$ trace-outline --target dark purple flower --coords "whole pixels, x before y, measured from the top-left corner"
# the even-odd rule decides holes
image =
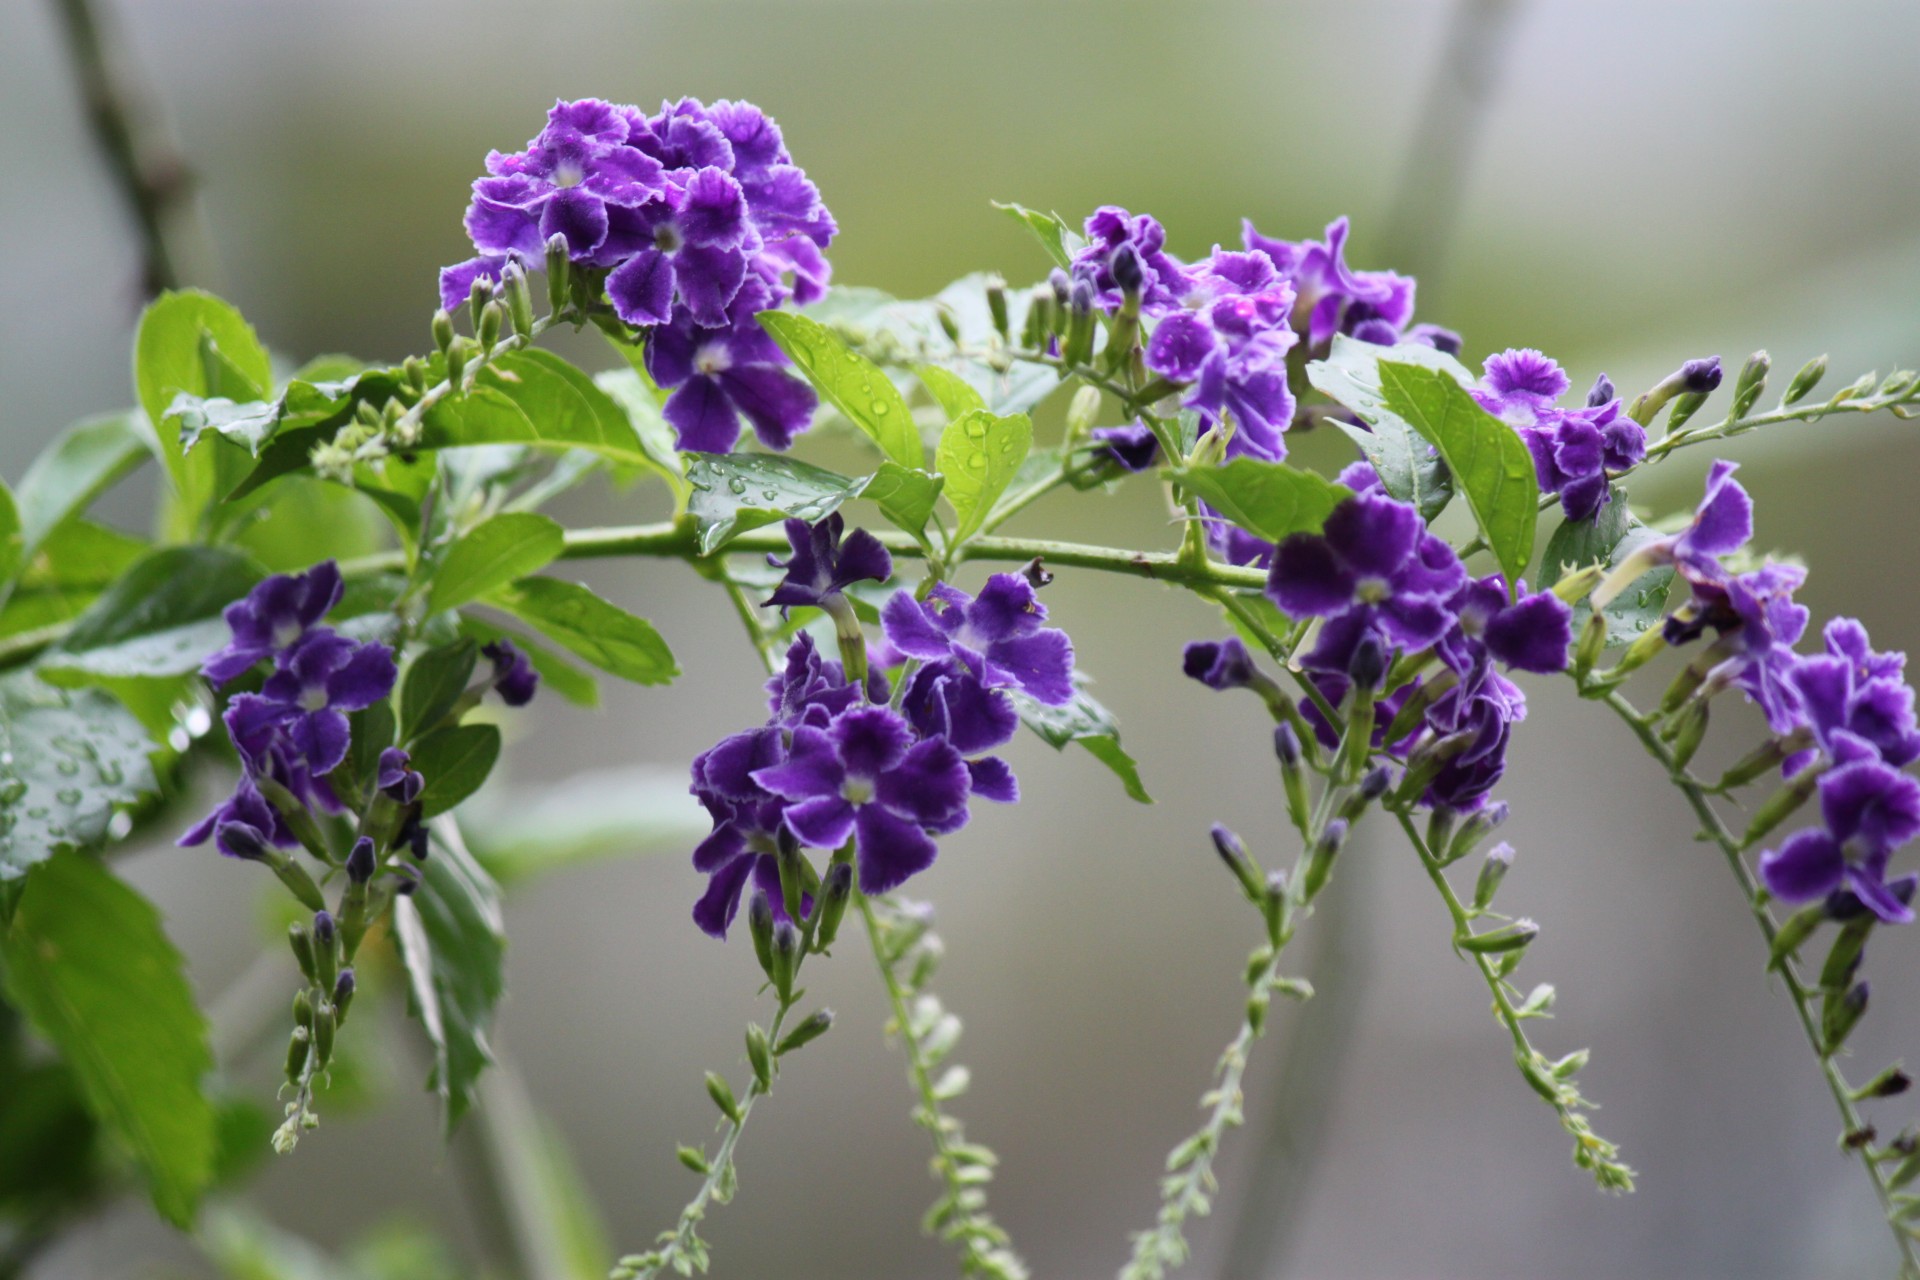
[[[539,676],[527,655],[510,641],[496,640],[483,645],[482,653],[492,664],[492,685],[509,707],[522,707],[531,702],[538,689]]]
[[[548,239],[561,234],[574,261],[590,261],[607,237],[611,210],[632,208],[655,198],[664,190],[660,162],[625,145],[628,123],[617,108],[595,98],[555,103],[545,128],[518,154],[490,153],[487,159],[488,176],[476,180],[465,222],[470,238],[483,255],[519,255],[530,261],[542,260]]]
[[[1462,811],[1478,809],[1503,775],[1512,725],[1526,718],[1527,710],[1523,693],[1493,669],[1489,654],[1483,651],[1471,668],[1460,673],[1454,686],[1435,699],[1425,718],[1426,732],[1434,742],[1465,736],[1466,743],[1443,763],[1423,794],[1422,804]]]
[[[1558,412],[1549,425],[1518,429],[1533,455],[1541,490],[1560,494],[1563,511],[1569,520],[1593,519],[1610,498],[1608,472],[1621,472],[1639,463],[1645,456],[1646,439],[1644,429],[1626,414],[1616,398],[1598,406]]]
[[[857,581],[884,582],[892,573],[891,556],[875,535],[860,527],[843,539],[844,517],[836,512],[810,526],[805,520],[787,519],[784,526],[793,553],[785,563],[769,554],[769,564],[785,571],[781,582],[765,603],[769,607],[811,606],[832,611],[845,609],[843,588]]]
[[[1741,485],[1731,477],[1739,464],[1717,459],[1710,468],[1702,500],[1688,525],[1674,534],[1646,541],[1614,568],[1593,591],[1593,607],[1602,608],[1651,568],[1670,564],[1696,588],[1724,584],[1727,574],[1719,559],[1742,548],[1752,536],[1752,501]]]
[[[621,214],[611,232],[619,262],[606,279],[607,296],[618,316],[630,324],[641,327],[666,324],[681,304],[701,326],[720,326],[729,322],[728,309],[747,277],[750,258],[761,248],[759,236],[749,221],[746,196],[738,181],[721,168],[709,166],[670,174],[664,187],[653,199]]]
[[[1183,670],[1186,675],[1217,691],[1246,687],[1259,675],[1250,653],[1239,639],[1230,637],[1221,641],[1200,641],[1187,644],[1183,652]]]
[[[243,777],[233,794],[177,840],[178,847],[192,847],[202,844],[211,836],[220,852],[225,856],[248,860],[261,860],[271,848],[291,848],[297,843],[279,812],[262,795],[250,779]]]
[[[1920,732],[1916,731],[1914,694],[1903,678],[1905,655],[1897,652],[1879,653],[1871,649],[1866,629],[1855,619],[1837,618],[1828,622],[1824,633],[1826,654],[1798,658],[1785,675],[1797,697],[1801,715],[1821,747],[1833,755],[1839,735],[1848,734],[1868,744],[1890,765],[1901,767],[1920,757]]]
[[[693,909],[694,922],[712,937],[724,939],[737,910],[749,879],[767,895],[776,920],[787,920],[779,872],[776,847],[781,836],[782,805],[775,799],[736,801],[713,793],[701,793],[699,797],[713,818],[713,829],[694,851],[693,868],[709,877],[707,889]]]
[[[861,691],[847,680],[841,663],[822,656],[811,634],[802,630],[790,644],[783,668],[766,682],[771,724],[788,729],[804,724],[823,728],[831,719],[861,700]],[[890,695],[886,678],[877,669],[868,675],[867,702],[885,703]]]
[[[1346,499],[1331,513],[1321,534],[1294,534],[1278,546],[1269,575],[1267,593],[1281,610],[1294,618],[1326,617],[1319,641],[1302,662],[1315,670],[1344,671],[1365,636],[1376,636],[1389,645],[1414,652],[1440,640],[1455,624],[1448,602],[1465,580],[1465,571],[1450,546],[1427,531],[1416,510],[1381,494],[1367,493]]]
[[[412,804],[419,796],[424,786],[424,780],[421,774],[411,768],[409,752],[396,747],[387,747],[379,756],[376,774],[376,785],[379,790],[403,805]]]
[[[1877,760],[1866,757],[1834,768],[1819,779],[1819,792],[1823,827],[1800,831],[1760,858],[1760,873],[1770,893],[1784,901],[1801,902],[1825,896],[1843,887],[1852,891],[1882,922],[1911,923],[1914,912],[1890,890],[1885,877],[1891,852],[1920,833],[1920,782]]]
[[[739,437],[743,416],[768,449],[783,450],[810,425],[818,401],[810,385],[792,375],[785,357],[773,340],[750,317],[735,325],[703,326],[682,310],[671,323],[654,329],[645,349],[648,372],[660,386],[673,389],[662,410],[677,435],[676,445],[683,450],[722,453],[730,451]]]
[[[228,606],[223,614],[233,634],[230,642],[202,663],[201,673],[219,687],[268,657],[276,657],[293,648],[339,601],[344,586],[336,563],[328,560],[298,575],[274,575],[257,584],[245,598]]]
[[[784,815],[785,826],[811,848],[835,849],[854,837],[860,888],[868,894],[888,892],[932,863],[938,850],[928,831],[948,832],[964,824],[972,780],[963,758],[953,746],[940,738],[915,742],[912,728],[898,715],[885,707],[858,706],[842,714],[825,730],[803,726],[795,730],[786,762],[753,772],[754,782],[791,802]]]
[[[1126,471],[1135,473],[1145,470],[1154,464],[1159,454],[1158,439],[1144,423],[1135,422],[1128,425],[1096,428],[1090,433],[1093,438],[1104,443],[1098,455],[1108,458]]]
[[[397,673],[391,651],[379,643],[360,644],[323,628],[311,633],[288,655],[282,667],[264,684],[263,697],[284,707],[285,731],[292,745],[315,775],[327,774],[344,759],[349,743],[347,712],[364,709],[390,694]]]
[[[997,757],[980,755],[1009,741],[1018,729],[1019,716],[1009,696],[1002,690],[987,688],[978,677],[950,659],[922,666],[910,677],[899,708],[921,739],[944,739],[967,759],[973,794],[1002,803],[1014,803],[1018,797],[1018,783],[1009,766]]]
[[[248,778],[268,778],[285,788],[306,807],[330,813],[342,812],[342,807],[328,783],[294,743],[289,732],[298,709],[274,698],[255,694],[241,694],[231,698],[222,719]]]
[[[1217,426],[1230,411],[1236,429],[1226,448],[1229,455],[1245,454],[1271,460],[1286,456],[1282,435],[1292,420],[1295,404],[1287,381],[1286,356],[1298,338],[1287,325],[1294,303],[1293,289],[1279,277],[1266,255],[1215,250],[1209,261],[1195,268],[1184,303],[1192,309],[1169,312],[1159,320],[1146,347],[1145,365],[1156,374],[1190,388],[1184,405],[1199,412],[1208,428]]]
[[[1470,666],[1473,646],[1483,646],[1492,656],[1512,668],[1542,674],[1556,674],[1566,669],[1572,637],[1571,608],[1550,591],[1527,594],[1522,581],[1518,598],[1510,602],[1504,576],[1496,574],[1465,582],[1448,603],[1458,624],[1442,648],[1457,671]]]
[[[1809,611],[1791,598],[1805,578],[1805,570],[1796,565],[1768,562],[1749,572],[1729,576],[1714,562],[1715,578],[1694,571],[1692,600],[1664,623],[1667,640],[1677,645],[1693,639],[1710,626],[1718,636],[1708,655],[1719,662],[1706,673],[1705,693],[1737,683],[1763,709],[1774,732],[1789,733],[1799,722],[1799,698],[1789,677],[1799,658],[1791,651],[1808,625]]]
[[[1473,391],[1474,397],[1487,412],[1516,428],[1551,427],[1559,418],[1556,401],[1570,386],[1569,378],[1555,361],[1533,348],[1516,348],[1488,357],[1484,365],[1485,373],[1481,386]]]
[[[1123,292],[1114,278],[1113,264],[1116,256],[1125,255],[1141,275],[1140,292],[1143,309],[1152,310],[1174,305],[1187,290],[1189,278],[1178,262],[1164,252],[1165,234],[1162,224],[1147,214],[1134,215],[1117,206],[1103,206],[1086,220],[1085,228],[1088,244],[1073,258],[1074,275],[1087,279],[1095,293],[1095,302],[1106,311],[1119,307]]]
[[[992,689],[1016,687],[1042,703],[1061,706],[1073,699],[1071,642],[1063,631],[1041,626],[1048,614],[1027,578],[1010,574],[992,574],[977,598],[943,583],[935,586],[924,604],[907,591],[896,592],[883,607],[882,618],[887,640],[903,655],[929,662],[952,658]]]
[[[1310,348],[1321,349],[1336,332],[1344,332],[1366,341],[1392,344],[1410,320],[1414,309],[1415,281],[1390,271],[1354,271],[1345,263],[1344,250],[1349,230],[1348,219],[1343,216],[1328,225],[1322,241],[1285,242],[1261,235],[1248,220],[1243,222],[1243,245],[1270,258],[1280,277],[1290,283],[1297,295],[1297,307],[1306,312],[1305,335]]]

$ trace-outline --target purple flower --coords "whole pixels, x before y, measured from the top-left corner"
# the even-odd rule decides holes
[[[883,606],[882,617],[886,638],[900,654],[929,662],[952,658],[990,689],[1016,687],[1042,703],[1061,706],[1073,699],[1071,642],[1063,631],[1041,626],[1048,614],[1025,577],[1009,574],[993,574],[976,598],[943,583],[935,586],[924,604],[907,591],[898,592]]]
[[[1104,456],[1126,471],[1134,473],[1146,470],[1154,464],[1159,454],[1158,439],[1144,423],[1136,422],[1127,425],[1096,428],[1091,431],[1092,438],[1102,441],[1103,445],[1097,456]]]
[[[1279,545],[1269,575],[1267,593],[1281,610],[1295,618],[1326,617],[1318,643],[1302,662],[1313,670],[1345,671],[1366,637],[1410,651],[1423,649],[1444,637],[1456,622],[1448,602],[1465,580],[1465,571],[1450,546],[1427,531],[1416,510],[1381,494],[1367,493],[1344,500],[1327,519],[1322,534],[1294,534]]]
[[[387,747],[379,756],[376,773],[376,787],[400,804],[407,805],[417,800],[424,786],[424,779],[421,774],[411,768],[409,752],[396,747]]]
[[[233,634],[230,642],[203,662],[201,672],[217,686],[227,683],[266,658],[278,656],[295,646],[338,602],[344,586],[336,563],[328,560],[299,575],[274,575],[257,584],[245,598],[228,606],[223,615]]]
[[[1519,428],[1532,453],[1542,491],[1560,494],[1563,511],[1569,520],[1593,519],[1610,499],[1608,473],[1626,471],[1645,457],[1646,439],[1644,429],[1623,411],[1620,400],[1614,399],[1601,405],[1560,412],[1550,427]]]
[[[728,309],[747,277],[749,260],[762,246],[749,221],[746,196],[738,181],[721,168],[709,166],[670,175],[664,189],[653,199],[623,214],[614,230],[620,252],[620,262],[606,280],[607,295],[617,315],[630,324],[643,327],[668,323],[677,303],[683,305],[700,325],[719,326],[728,322]]]
[[[708,887],[693,909],[693,919],[704,932],[723,940],[737,912],[749,878],[767,895],[776,920],[787,919],[776,853],[781,833],[781,805],[777,800],[739,801],[706,792],[699,797],[714,820],[713,829],[694,851],[694,869],[709,876]]]
[[[1503,774],[1512,725],[1526,718],[1527,710],[1523,693],[1493,669],[1489,653],[1482,652],[1470,668],[1460,673],[1454,686],[1436,698],[1425,719],[1426,733],[1434,742],[1465,736],[1465,744],[1442,764],[1422,796],[1422,804],[1462,811],[1480,808]]]
[[[1920,757],[1920,732],[1916,731],[1914,694],[1903,678],[1905,654],[1873,652],[1864,626],[1852,618],[1833,618],[1824,631],[1826,654],[1797,658],[1785,676],[1797,697],[1800,711],[1816,742],[1832,757],[1839,749],[1842,734],[1868,744],[1887,763],[1899,768]],[[1792,771],[1801,761],[1788,761]]]
[[[1542,674],[1556,674],[1566,669],[1572,637],[1571,608],[1550,591],[1527,594],[1522,581],[1518,599],[1509,602],[1505,578],[1498,573],[1464,583],[1448,603],[1457,624],[1442,648],[1457,671],[1471,666],[1471,653],[1477,645],[1511,668]]]
[[[784,527],[793,552],[785,563],[769,555],[769,564],[785,571],[781,582],[765,603],[768,607],[810,606],[836,612],[847,609],[842,592],[851,583],[868,580],[882,582],[892,575],[891,556],[875,535],[860,527],[843,540],[844,518],[836,511],[814,525],[798,519],[787,519]]]
[[[817,401],[811,386],[790,374],[786,358],[773,341],[750,317],[734,325],[704,326],[682,310],[671,323],[654,329],[645,349],[648,372],[660,386],[673,389],[662,410],[676,432],[678,449],[720,453],[730,451],[739,437],[743,416],[766,447],[781,451],[810,426]],[[765,291],[756,282],[742,292]]]
[[[344,759],[349,743],[347,712],[364,709],[389,694],[397,674],[391,650],[379,643],[360,644],[323,628],[307,635],[263,687],[263,699],[280,705],[287,737],[314,775],[326,775]]]
[[[1287,452],[1281,435],[1292,421],[1295,404],[1288,385],[1286,357],[1298,338],[1287,325],[1295,296],[1264,254],[1227,252],[1216,248],[1209,261],[1196,269],[1185,302],[1193,309],[1170,312],[1157,323],[1144,354],[1147,368],[1163,377],[1190,387],[1185,406],[1197,410],[1209,427],[1217,426],[1226,412],[1232,412],[1236,428],[1226,452],[1279,460]]]
[[[1285,242],[1261,235],[1248,220],[1243,222],[1243,245],[1269,258],[1281,278],[1290,282],[1298,298],[1298,306],[1306,311],[1306,338],[1310,348],[1319,349],[1340,331],[1370,342],[1389,344],[1396,342],[1414,311],[1415,281],[1390,271],[1354,271],[1345,263],[1344,250],[1350,226],[1344,215],[1327,226],[1324,241]],[[1436,346],[1451,334],[1436,330],[1420,336]]]
[[[531,702],[538,689],[539,676],[526,654],[508,640],[496,640],[483,645],[482,653],[492,664],[492,685],[509,707],[522,707]]]
[[[788,729],[804,724],[819,728],[860,700],[860,690],[848,682],[840,662],[822,657],[811,634],[803,631],[790,644],[784,668],[766,682],[771,724]],[[884,703],[889,695],[886,678],[877,671],[869,672],[868,702]]]
[[[1719,558],[1741,549],[1752,537],[1752,500],[1732,476],[1739,464],[1717,459],[1710,468],[1702,500],[1688,525],[1674,534],[1646,541],[1608,574],[1592,593],[1594,608],[1603,608],[1630,584],[1654,567],[1670,564],[1695,587],[1720,585],[1728,578]]]
[[[1551,426],[1558,418],[1557,400],[1570,386],[1569,378],[1555,361],[1534,349],[1517,347],[1489,357],[1484,366],[1485,374],[1481,386],[1473,391],[1474,397],[1488,413],[1517,428]]]
[[[1800,902],[1822,897],[1842,888],[1852,891],[1882,922],[1911,923],[1914,912],[1887,886],[1886,873],[1891,852],[1920,833],[1920,782],[1877,760],[1864,758],[1843,764],[1822,776],[1818,784],[1823,827],[1799,832],[1760,857],[1760,874],[1770,893],[1787,902]]]
[[[233,795],[176,840],[179,847],[193,847],[203,843],[211,836],[222,855],[247,860],[263,859],[270,848],[291,848],[296,841],[280,814],[262,795],[250,779],[243,777]]]
[[[867,893],[885,893],[932,864],[938,850],[928,832],[949,832],[965,822],[972,779],[958,750],[941,738],[914,742],[912,729],[899,715],[884,707],[860,706],[841,714],[824,730],[803,726],[795,730],[786,762],[753,772],[754,782],[793,803],[784,812],[785,827],[808,846],[832,850],[854,837],[860,888]]]
[[[1259,674],[1250,653],[1239,639],[1231,637],[1221,641],[1200,641],[1188,643],[1183,652],[1183,670],[1186,675],[1217,691],[1246,687],[1253,682]]]
[[[944,739],[966,759],[973,794],[1004,804],[1018,800],[1018,781],[1002,759],[979,754],[1007,743],[1015,734],[1020,720],[1009,696],[1002,690],[987,688],[977,676],[949,659],[923,666],[910,677],[899,708],[922,739]]]
[[[1177,261],[1164,252],[1165,232],[1161,224],[1148,214],[1133,215],[1118,206],[1103,206],[1085,221],[1087,244],[1073,259],[1074,276],[1089,280],[1098,306],[1110,311],[1120,306],[1124,292],[1115,278],[1114,265],[1116,258],[1131,259],[1121,272],[1136,271],[1140,277],[1139,290],[1143,309],[1150,311],[1176,305],[1189,286],[1187,274]]]

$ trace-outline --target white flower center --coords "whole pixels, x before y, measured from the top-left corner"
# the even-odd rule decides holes
[[[569,161],[558,164],[552,176],[552,180],[557,187],[568,188],[576,186],[583,181],[585,175],[583,169],[576,163]]]
[[[303,687],[297,704],[305,711],[313,712],[326,708],[329,702],[328,694],[324,685],[310,685]]]
[[[1355,598],[1364,604],[1378,604],[1389,598],[1392,594],[1390,585],[1387,580],[1376,577],[1366,577],[1358,580],[1355,587]]]
[[[715,341],[703,345],[696,350],[692,362],[696,372],[702,375],[710,376],[726,371],[731,366],[731,353],[724,341]]]
[[[274,648],[283,649],[290,647],[303,633],[304,629],[298,621],[284,621],[275,627],[272,634],[272,644]]]
[[[874,798],[874,782],[870,779],[850,776],[842,782],[841,795],[850,803],[857,806],[866,804]]]

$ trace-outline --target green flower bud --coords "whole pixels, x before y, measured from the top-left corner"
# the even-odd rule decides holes
[[[748,909],[748,921],[756,956],[762,969],[771,978],[774,964],[772,942],[774,924],[770,901],[764,891],[756,887],[750,897]]]
[[[705,1175],[710,1172],[710,1167],[703,1153],[698,1149],[682,1144],[677,1147],[677,1157],[683,1165],[696,1174]]]
[[[303,988],[296,992],[292,1006],[295,1025],[311,1027],[313,1023],[314,1009],[308,990]]]
[[[475,277],[471,284],[467,307],[470,330],[477,334],[483,331],[483,314],[493,297],[493,286],[485,275]]]
[[[724,1077],[709,1070],[704,1077],[708,1094],[716,1106],[728,1120],[737,1125],[742,1121],[742,1113],[731,1087]]]
[[[455,331],[451,317],[446,310],[442,309],[435,312],[431,324],[431,331],[436,348],[444,353],[450,349],[455,337]]]
[[[1210,833],[1216,851],[1222,861],[1239,882],[1248,899],[1257,904],[1265,899],[1265,884],[1260,872],[1237,835],[1223,825],[1215,823]]]
[[[1846,1040],[1865,1012],[1869,1001],[1869,983],[1863,980],[1842,991],[1830,989],[1822,1000],[1822,1021],[1823,1052],[1825,1056],[1832,1056],[1844,1046]]]
[[[800,957],[801,940],[798,930],[789,918],[774,923],[771,939],[771,965],[769,975],[783,1002],[791,999]]]
[[[476,329],[480,350],[490,352],[497,345],[506,316],[505,309],[497,302],[489,302],[482,308]]]
[[[772,1075],[772,1055],[765,1032],[756,1025],[749,1024],[746,1034],[746,1045],[749,1061],[760,1092],[764,1094],[770,1091]]]
[[[305,925],[296,922],[289,925],[288,934],[290,946],[302,973],[310,982],[317,981],[317,971],[311,937]]]
[[[1694,700],[1679,714],[1673,727],[1672,748],[1675,769],[1683,768],[1688,764],[1703,740],[1709,722],[1709,704],[1703,700]]]
[[[310,1047],[310,1032],[306,1026],[296,1026],[291,1035],[284,1071],[285,1077],[289,1084],[298,1086],[304,1075]]]
[[[1674,397],[1668,423],[1668,433],[1672,434],[1685,424],[1705,403],[1708,397],[1700,393],[1685,392]]]
[[[834,1016],[831,1010],[823,1008],[814,1012],[784,1036],[775,1050],[775,1057],[781,1057],[800,1048],[821,1036],[832,1026]]]
[[[1912,1086],[1912,1081],[1899,1063],[1895,1063],[1882,1071],[1866,1083],[1850,1091],[1850,1095],[1855,1102],[1896,1096],[1905,1092]]]
[[[1872,924],[1871,917],[1852,921],[1842,928],[1823,965],[1818,984],[1831,992],[1847,987],[1858,969]]]
[[[1828,917],[1824,902],[1817,902],[1790,915],[1777,929],[1770,949],[1769,968],[1776,969],[1785,963]]]
[[[1066,417],[1066,441],[1070,445],[1085,439],[1096,421],[1101,401],[1101,392],[1093,386],[1084,385],[1076,391],[1069,404]]]
[[[1054,300],[1050,289],[1043,284],[1032,289],[1023,326],[1021,346],[1030,351],[1043,349],[1054,328],[1053,317]],[[956,335],[953,340],[959,341]]]
[[[1804,768],[1782,788],[1767,799],[1754,814],[1743,837],[1743,846],[1750,846],[1762,839],[1794,813],[1812,796],[1819,777],[1828,765],[1823,761]]]
[[[1764,349],[1754,353],[1748,358],[1736,380],[1733,397],[1732,417],[1737,419],[1745,416],[1763,392],[1771,364],[1770,356]]]
[[[323,1069],[330,1061],[333,1049],[337,1022],[334,1007],[329,1003],[323,1002],[314,1009],[313,1038],[314,1062],[315,1070]]]
[[[1449,841],[1441,858],[1442,865],[1450,865],[1468,856],[1484,838],[1504,823],[1509,815],[1509,806],[1503,801],[1486,805],[1470,813]]]
[[[1538,935],[1539,927],[1533,920],[1523,919],[1481,934],[1470,935],[1456,940],[1461,949],[1478,954],[1497,954],[1518,951],[1528,946]]]
[[[850,862],[835,862],[829,869],[823,883],[818,906],[814,946],[817,951],[825,951],[833,943],[851,896],[854,870]]]
[[[1607,635],[1607,625],[1604,617],[1599,611],[1592,611],[1583,625],[1573,656],[1572,670],[1576,679],[1584,682],[1604,653]]]
[[[510,263],[503,272],[508,310],[515,332],[525,340],[532,337],[534,323],[531,293],[525,270],[516,263]]]
[[[1794,375],[1783,398],[1783,404],[1791,405],[1806,397],[1819,383],[1827,371],[1828,357],[1824,354],[1809,361]]]
[[[778,836],[776,860],[778,866],[784,909],[789,920],[803,919],[803,899],[807,874],[797,839],[783,829]]]
[[[469,355],[469,345],[465,340],[456,338],[446,349],[447,381],[457,391],[461,389]]]
[[[570,275],[571,263],[566,239],[562,234],[556,233],[546,242],[545,251],[548,302],[551,313],[558,313],[564,310],[567,304],[571,285]]]
[[[1336,818],[1328,822],[1309,855],[1307,865],[1302,875],[1301,886],[1302,900],[1311,902],[1325,886],[1329,878],[1334,861],[1344,844],[1348,831],[1348,823]]]
[[[1005,279],[996,273],[987,278],[985,286],[986,297],[994,330],[1004,340],[1010,340],[1010,327]]]
[[[1512,866],[1515,858],[1515,851],[1509,843],[1502,841],[1494,846],[1487,854],[1476,880],[1473,899],[1475,909],[1484,911],[1492,904],[1501,883]]]
[[[357,982],[354,970],[349,967],[341,970],[334,984],[333,999],[334,1015],[336,1024],[344,1022],[350,1005],[357,989]]]
[[[962,333],[957,315],[951,306],[944,302],[938,302],[935,306],[935,315],[942,332],[950,343],[957,345],[962,341]],[[1004,281],[1001,287],[1004,291]]]

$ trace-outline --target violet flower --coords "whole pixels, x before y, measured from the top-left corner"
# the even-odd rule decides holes
[[[1143,358],[1149,371],[1190,388],[1184,405],[1198,411],[1210,429],[1231,411],[1236,429],[1226,453],[1277,460],[1287,453],[1282,437],[1296,408],[1287,380],[1286,356],[1298,339],[1288,325],[1295,295],[1264,254],[1227,252],[1216,248],[1208,262],[1195,269],[1184,303],[1192,308],[1164,314],[1154,329]]]
[[[768,564],[785,572],[780,584],[765,602],[766,607],[812,606],[837,615],[848,609],[843,596],[844,587],[859,581],[885,582],[892,574],[891,556],[880,540],[864,528],[857,528],[843,539],[844,517],[837,511],[810,526],[805,520],[789,519],[783,523],[793,553],[784,563],[770,554]]]
[[[1512,668],[1542,674],[1556,674],[1566,669],[1572,639],[1571,608],[1549,590],[1528,594],[1523,580],[1517,598],[1510,602],[1504,577],[1498,573],[1465,582],[1448,603],[1457,625],[1443,644],[1443,652],[1457,671],[1465,669],[1476,644]]]
[[[324,629],[308,635],[263,686],[263,698],[282,705],[287,736],[315,775],[327,774],[344,759],[349,743],[347,712],[361,710],[384,698],[393,688],[397,670],[390,649],[379,643],[360,644]]]
[[[1916,732],[1915,695],[1903,678],[1905,655],[1897,652],[1879,653],[1872,650],[1865,627],[1852,618],[1835,618],[1825,626],[1825,654],[1797,658],[1785,677],[1797,695],[1800,712],[1816,743],[1831,755],[1839,751],[1842,734],[1868,744],[1886,763],[1899,768],[1920,757],[1920,732]],[[1801,761],[1789,760],[1789,771],[1795,770]]]
[[[881,612],[886,639],[903,655],[929,662],[952,658],[992,689],[1015,687],[1047,705],[1063,705],[1073,699],[1071,642],[1063,631],[1042,626],[1048,614],[1026,578],[1011,574],[992,574],[977,598],[943,583],[935,586],[924,604],[903,590],[889,599]]]
[[[482,653],[492,664],[491,684],[510,708],[526,706],[536,695],[539,683],[539,676],[527,655],[510,641],[497,639],[482,646]]]
[[[1887,885],[1886,874],[1891,852],[1920,833],[1920,782],[1869,755],[1843,763],[1822,776],[1818,784],[1823,827],[1800,831],[1760,858],[1760,874],[1770,893],[1786,902],[1800,902],[1820,898],[1845,887],[1884,923],[1909,923],[1914,913]]]
[[[1297,306],[1306,313],[1305,336],[1310,348],[1321,349],[1336,332],[1346,332],[1367,341],[1392,343],[1411,318],[1414,308],[1415,281],[1390,271],[1354,271],[1343,257],[1350,224],[1344,215],[1327,225],[1323,240],[1281,241],[1260,234],[1250,221],[1243,221],[1243,245],[1270,258],[1279,275],[1291,283],[1298,297]]]
[[[785,826],[810,847],[835,849],[854,837],[860,888],[868,894],[886,893],[932,864],[938,850],[929,833],[955,830],[966,821],[971,778],[959,751],[941,738],[914,742],[913,730],[898,714],[882,706],[859,706],[840,715],[824,730],[803,726],[795,730],[786,762],[754,771],[753,781],[791,803],[784,815]]]
[[[1095,303],[1108,312],[1120,306],[1124,292],[1114,278],[1113,262],[1123,251],[1131,255],[1141,271],[1140,296],[1143,310],[1151,311],[1173,306],[1188,287],[1187,274],[1178,262],[1164,252],[1165,232],[1160,222],[1146,214],[1134,215],[1117,206],[1102,206],[1085,221],[1087,243],[1073,259],[1073,275],[1088,280],[1095,293]]]
[[[232,680],[266,658],[279,656],[295,646],[339,601],[344,586],[336,562],[328,560],[302,573],[274,575],[260,582],[243,599],[228,606],[223,614],[231,632],[231,640],[202,663],[201,673],[217,687]]]
[[[645,351],[648,371],[658,385],[673,389],[661,411],[675,430],[677,449],[721,453],[730,451],[739,437],[743,417],[768,449],[784,450],[811,425],[818,398],[806,382],[792,375],[784,353],[750,316],[733,325],[704,326],[683,310],[669,323],[653,330]],[[751,280],[741,294],[765,295],[765,285]]]

